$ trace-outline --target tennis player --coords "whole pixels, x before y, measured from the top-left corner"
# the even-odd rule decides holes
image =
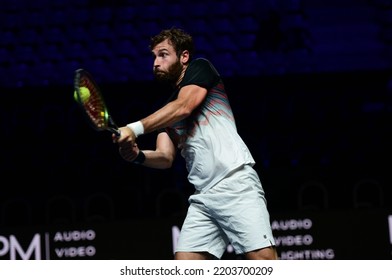
[[[210,61],[204,58],[194,58],[194,45],[192,36],[181,29],[173,28],[162,31],[151,39],[150,48],[154,57],[153,72],[156,79],[173,85],[173,94],[165,105],[146,117],[119,128],[121,132],[120,139],[113,135],[113,142],[118,143],[120,154],[125,160],[151,168],[165,169],[172,166],[177,151],[179,151],[185,160],[189,182],[195,187],[195,192],[189,198],[189,208],[181,229],[174,259],[220,259],[230,243],[237,254],[242,255],[247,259],[257,259],[274,260],[278,258],[271,228],[265,193],[257,173],[253,167],[255,162],[247,146],[237,132],[235,120],[221,77]],[[140,150],[136,141],[142,134],[157,132],[155,148]]]

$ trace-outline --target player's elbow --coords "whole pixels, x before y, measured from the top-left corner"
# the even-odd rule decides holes
[[[173,161],[169,160],[165,158],[166,159],[161,159],[158,165],[156,165],[156,168],[161,169],[168,169],[172,167],[173,163]]]
[[[168,169],[172,167],[173,166],[174,158],[173,156],[169,155],[167,156],[165,156],[162,162],[163,169]]]
[[[169,153],[162,153],[158,160],[156,162],[155,167],[161,169],[168,169],[172,167],[174,160],[174,156]]]
[[[154,157],[159,165],[159,168],[163,169],[167,169],[172,167],[176,154],[176,149],[174,144],[166,132],[161,132],[163,133],[159,133],[156,144],[156,148],[153,159]]]

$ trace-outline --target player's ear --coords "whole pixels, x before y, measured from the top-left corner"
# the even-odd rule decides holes
[[[185,50],[184,50],[180,56],[180,60],[182,64],[187,64],[189,61],[189,51]]]

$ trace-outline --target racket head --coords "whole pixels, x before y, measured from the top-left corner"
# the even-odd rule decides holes
[[[101,91],[98,85],[92,76],[87,70],[83,69],[76,69],[74,77],[74,83],[75,99],[77,103],[81,106],[86,115],[89,122],[94,129],[98,131],[108,130],[118,135],[120,134],[117,127],[113,121],[109,113]],[[89,94],[86,98],[86,94],[81,91],[85,88],[88,88]]]

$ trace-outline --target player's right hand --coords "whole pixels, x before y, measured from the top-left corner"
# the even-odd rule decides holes
[[[133,146],[136,142],[136,136],[132,129],[127,126],[125,126],[119,128],[120,134],[120,136],[118,136],[114,134],[112,136],[113,143],[123,144],[128,143],[128,145]]]

